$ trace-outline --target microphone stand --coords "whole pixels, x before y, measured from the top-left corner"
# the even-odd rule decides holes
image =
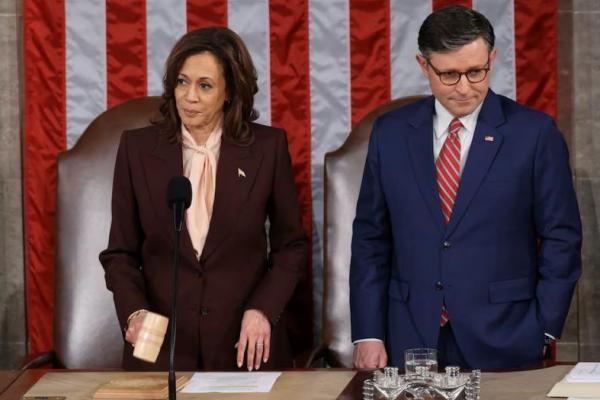
[[[170,332],[169,368],[168,377],[168,395],[169,400],[176,400],[176,390],[174,364],[176,330],[176,315],[177,293],[177,282],[179,258],[179,247],[180,235],[182,228],[183,215],[178,219],[179,213],[183,214],[185,209],[183,202],[177,202],[173,204],[173,211],[175,231],[175,243],[173,259],[172,279],[171,286],[171,305]]]

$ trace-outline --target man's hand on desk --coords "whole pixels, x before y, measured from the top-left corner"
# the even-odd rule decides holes
[[[362,369],[382,368],[386,366],[388,360],[386,351],[383,342],[379,340],[370,340],[358,342],[354,345],[353,360],[353,364],[355,368]]]

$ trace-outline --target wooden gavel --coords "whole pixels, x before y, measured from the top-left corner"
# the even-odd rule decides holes
[[[159,353],[167,330],[169,319],[159,314],[148,312],[145,316],[135,344],[133,356],[144,361],[152,363],[156,362]]]

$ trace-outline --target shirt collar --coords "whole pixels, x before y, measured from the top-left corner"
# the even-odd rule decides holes
[[[435,110],[436,116],[434,129],[434,133],[437,139],[440,139],[447,131],[448,127],[454,116],[435,98]],[[481,110],[483,104],[483,100],[472,113],[460,118],[459,119],[465,129],[472,133],[474,133],[477,122],[478,116]]]

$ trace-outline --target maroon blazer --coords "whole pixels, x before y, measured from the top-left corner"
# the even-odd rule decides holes
[[[260,309],[271,321],[271,356],[264,368],[282,368],[291,366],[290,346],[285,326],[285,307],[306,267],[308,243],[302,228],[300,212],[285,132],[281,130],[257,124],[250,124],[255,139],[247,146],[236,145],[223,136],[217,170],[214,208],[205,245],[199,261],[196,257],[186,228],[182,231],[180,265],[178,278],[177,329],[175,368],[179,370],[196,370],[199,357],[205,369],[234,369],[236,358],[235,344],[239,336],[242,316],[246,309]],[[124,329],[128,316],[135,310],[146,309],[166,316],[170,316],[170,287],[174,237],[172,218],[166,202],[166,188],[171,177],[184,174],[181,145],[169,142],[155,125],[123,133],[117,154],[112,195],[112,220],[108,248],[100,254],[108,289],[112,291],[120,325]],[[124,345],[123,368],[137,370],[166,369],[168,365],[168,332],[156,364],[150,364],[133,358],[131,345]],[[268,234],[265,228],[267,218],[270,224]]]

